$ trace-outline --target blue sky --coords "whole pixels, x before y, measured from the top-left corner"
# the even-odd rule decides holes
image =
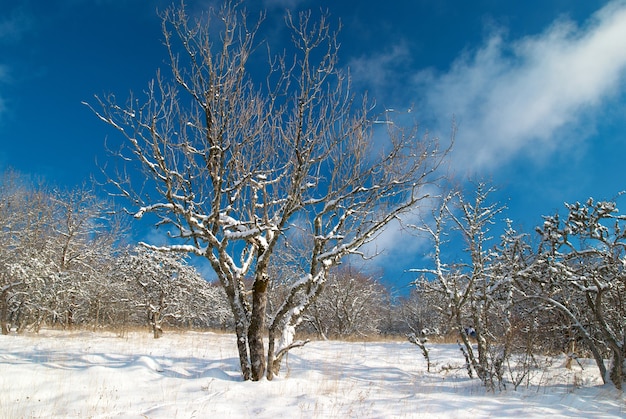
[[[499,189],[497,198],[510,207],[506,215],[529,232],[541,222],[541,217],[563,209],[563,203],[594,197],[611,198],[626,188],[623,161],[626,151],[626,1],[585,0],[500,1],[496,0],[403,0],[391,2],[365,1],[264,0],[247,2],[252,13],[267,8],[266,37],[274,37],[285,7],[293,10],[326,8],[344,24],[340,37],[342,65],[350,67],[356,89],[367,89],[382,108],[412,109],[417,119],[431,134],[447,138],[453,115],[459,127],[450,166],[459,183],[471,178],[488,180]],[[0,167],[12,167],[24,173],[42,176],[55,185],[73,187],[88,179],[107,158],[103,139],[116,134],[80,102],[92,101],[94,94],[114,93],[121,100],[131,91],[141,92],[159,68],[167,68],[157,9],[169,6],[169,0],[0,0]],[[390,248],[380,261],[388,280],[406,284],[413,276],[402,272],[419,264],[425,248],[419,240],[391,230],[378,243]],[[195,13],[215,2],[187,0],[188,8]]]

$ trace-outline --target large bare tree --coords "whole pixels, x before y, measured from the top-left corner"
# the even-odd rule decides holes
[[[151,214],[172,236],[171,244],[158,250],[188,252],[207,259],[225,290],[234,315],[241,369],[245,380],[271,379],[278,371],[283,354],[300,342],[294,342],[294,332],[305,310],[321,290],[330,268],[371,241],[392,221],[425,199],[424,185],[434,180],[435,172],[446,153],[433,138],[418,137],[415,123],[403,130],[382,111],[377,119],[372,113],[372,103],[351,92],[349,75],[338,67],[337,32],[332,31],[326,15],[314,19],[311,13],[286,16],[285,22],[292,36],[294,55],[269,53],[266,61],[260,43],[255,40],[264,16],[251,25],[241,7],[229,3],[196,19],[188,17],[183,4],[162,13],[164,39],[170,57],[171,77],[159,72],[141,99],[133,96],[122,106],[112,96],[98,99],[97,116],[118,130],[124,141],[117,152],[125,166],[109,173],[120,194],[132,201],[136,219]],[[268,296],[274,249],[287,247],[292,239],[304,244],[297,260],[299,277],[294,279],[280,304],[268,314]],[[267,77],[258,78],[263,63],[267,64]],[[269,341],[266,354],[263,339],[267,330]]]

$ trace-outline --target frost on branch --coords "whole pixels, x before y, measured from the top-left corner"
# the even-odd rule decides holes
[[[159,220],[154,224],[167,228],[176,244],[168,247],[170,251],[191,253],[206,258],[223,288],[233,313],[243,379],[272,378],[279,355],[294,345],[292,336],[305,311],[321,292],[329,270],[348,255],[357,255],[363,245],[375,239],[388,223],[421,203],[426,197],[424,186],[437,180],[437,170],[447,152],[433,138],[418,135],[416,123],[405,127],[391,122],[375,135],[387,135],[384,147],[374,141],[374,121],[378,119],[371,101],[352,91],[348,75],[338,65],[338,33],[332,30],[330,17],[323,15],[315,20],[310,12],[286,16],[287,29],[292,32],[292,47],[266,60],[266,77],[258,78],[267,56],[256,40],[263,21],[251,22],[238,4],[227,2],[221,9],[208,11],[209,16],[191,20],[182,8],[170,8],[163,13],[163,33],[170,60],[171,73],[159,72],[141,97],[131,97],[125,106],[118,105],[113,96],[98,100],[97,116],[112,127],[120,141],[118,156],[125,169],[110,174],[112,186],[133,205],[138,219],[150,214]],[[300,281],[288,284],[280,302],[267,306],[276,280],[270,274],[278,270],[277,248],[290,250],[299,247],[299,254],[287,263]],[[270,334],[267,352],[263,337],[265,329]],[[265,54],[255,55],[254,66],[248,60],[261,49]]]
[[[541,238],[541,242],[536,263],[524,271],[524,278],[532,288],[526,293],[549,308],[557,308],[569,322],[571,333],[576,335],[593,355],[603,380],[612,381],[615,386],[621,389],[626,378],[626,332],[624,296],[626,292],[626,273],[623,262],[626,255],[626,216],[620,214],[616,202],[595,200],[591,198],[583,203],[565,204],[568,214],[564,218],[557,215],[546,217],[542,228],[537,230]],[[604,353],[609,353],[612,359],[609,369],[605,364]]]

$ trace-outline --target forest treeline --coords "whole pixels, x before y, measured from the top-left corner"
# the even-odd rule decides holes
[[[232,315],[222,288],[201,275],[187,255],[153,250],[130,242],[127,215],[86,187],[69,190],[60,190],[30,179],[9,169],[0,177],[0,309],[2,333],[40,330],[42,326],[64,328],[83,327],[123,329],[130,327],[147,327],[158,337],[163,333],[163,327],[233,330]],[[380,334],[403,334],[422,322],[412,308],[412,298],[399,298],[372,276],[351,267],[342,268],[333,273],[300,329],[322,338],[369,337]],[[276,270],[276,274],[283,277],[273,283],[278,292],[290,280],[282,270]]]
[[[478,377],[489,387],[522,383],[540,354],[566,353],[574,363],[579,355],[594,358],[602,378],[620,388],[624,380],[626,297],[626,218],[619,213],[616,203],[589,201],[566,205],[566,213],[543,217],[545,222],[530,234],[516,232],[504,215],[506,208],[490,201],[491,188],[481,183],[467,197],[458,192],[447,194],[433,213],[430,221],[414,228],[432,239],[431,261],[426,268],[411,268],[417,277],[408,295],[398,295],[381,284],[381,276],[348,264],[335,268],[298,328],[298,333],[321,338],[374,338],[381,335],[406,336],[421,348],[428,361],[429,338],[447,336],[457,340],[466,361],[468,375]],[[125,215],[86,187],[61,191],[8,170],[0,178],[0,317],[3,334],[46,327],[69,328],[110,328],[120,331],[133,327],[144,327],[159,338],[165,328],[191,328],[233,331],[233,317],[222,287],[204,278],[185,254],[160,251],[131,243]],[[269,305],[276,304],[293,281],[284,265],[273,268],[272,295]],[[492,229],[505,225],[499,236]]]

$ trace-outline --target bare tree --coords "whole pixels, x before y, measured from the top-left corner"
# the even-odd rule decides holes
[[[321,338],[357,336],[364,337],[379,333],[379,325],[384,314],[382,307],[386,301],[386,290],[378,281],[358,271],[354,267],[348,266],[335,270],[330,273],[324,289],[319,296],[309,307],[303,321],[316,332]]]
[[[255,38],[262,20],[248,26],[246,14],[228,2],[224,7],[196,20],[188,18],[183,7],[168,9],[163,15],[163,32],[170,59],[172,82],[160,73],[149,85],[144,99],[132,98],[124,105],[117,104],[114,97],[99,99],[98,117],[118,130],[125,140],[119,154],[129,176],[111,174],[112,182],[133,205],[136,219],[151,214],[158,218],[157,224],[166,227],[176,242],[158,249],[191,253],[207,259],[221,282],[233,311],[241,369],[245,380],[270,379],[278,372],[283,355],[291,348],[303,343],[294,342],[295,327],[301,322],[304,311],[319,294],[331,268],[345,256],[356,253],[393,220],[425,199],[424,184],[434,181],[434,173],[445,155],[435,140],[417,137],[416,126],[404,131],[385,113],[379,122],[370,112],[371,104],[365,99],[357,100],[351,91],[349,76],[338,68],[338,42],[325,15],[314,21],[311,12],[285,18],[295,48],[293,57],[269,55],[266,83],[256,83],[260,60],[249,62],[257,46]],[[305,245],[295,271],[300,273],[273,312],[267,314],[272,256],[278,244],[295,236]],[[267,329],[269,344],[266,357],[263,338]]]
[[[37,327],[50,313],[54,293],[52,283],[57,284],[53,261],[54,250],[51,245],[53,233],[52,228],[54,221],[54,209],[50,199],[51,193],[42,185],[35,185],[16,172],[7,170],[0,180],[0,285],[2,333],[7,334],[10,327],[17,327],[29,323]]]
[[[124,309],[128,311],[128,320],[138,318],[141,324],[148,324],[155,339],[163,335],[163,325],[182,326],[196,323],[206,327],[219,327],[229,322],[224,312],[225,300],[222,294],[215,292],[215,288],[203,278],[194,267],[187,264],[183,254],[157,252],[140,246],[126,252],[118,261],[116,268],[116,280],[125,284],[124,289],[126,304]],[[210,305],[211,313],[201,313]],[[141,312],[145,316],[135,316],[137,311]],[[198,306],[200,302],[204,308]]]
[[[458,331],[461,340],[460,347],[467,361],[468,372],[471,377],[474,371],[486,386],[493,388],[496,380],[502,384],[503,363],[507,356],[507,346],[498,344],[501,337],[507,334],[510,327],[511,283],[508,276],[502,276],[494,269],[497,253],[488,245],[492,239],[490,229],[505,208],[496,203],[490,203],[488,198],[493,189],[480,182],[476,187],[473,200],[466,200],[461,193],[453,192],[444,197],[440,207],[433,212],[433,223],[424,225],[419,228],[431,236],[434,243],[433,268],[412,270],[431,277],[432,283],[420,283],[439,293],[443,305],[442,309]],[[453,263],[446,262],[444,237],[452,232],[456,229],[466,246],[464,250],[467,260],[459,260]],[[447,222],[452,225],[446,228]]]
[[[443,308],[447,306],[445,299],[440,293],[434,290],[430,281],[426,276],[422,276],[421,278],[412,283],[414,287],[409,294],[400,299],[395,316],[400,326],[399,329],[405,334],[413,334],[417,336],[439,336],[447,334],[449,325],[446,312]]]
[[[73,190],[55,191],[51,197],[55,215],[53,227],[51,247],[54,252],[53,265],[60,280],[60,288],[56,294],[60,311],[66,312],[62,322],[68,327],[80,322],[86,323],[90,321],[91,300],[105,284],[103,280],[105,271],[111,267],[115,242],[123,238],[126,232],[126,225],[115,212],[110,204],[97,197],[92,190],[84,185]]]
[[[591,198],[585,203],[566,204],[568,212],[567,217],[562,218],[557,215],[546,217],[542,226],[538,228],[541,240],[536,261],[517,276],[522,280],[517,284],[524,296],[546,310],[555,310],[561,313],[565,320],[564,325],[576,335],[592,354],[604,381],[610,380],[620,390],[626,377],[626,313],[626,273],[625,269],[626,253],[626,216],[619,213],[616,203],[611,201],[595,201]],[[603,356],[610,354],[612,360],[611,367],[607,370]]]
[[[53,190],[40,183],[36,183],[18,173],[7,170],[0,179],[0,309],[3,333],[8,333],[9,327],[38,329],[44,323],[61,325],[67,327],[77,323],[89,323],[91,299],[95,293],[106,288],[102,273],[106,271],[110,265],[114,242],[121,239],[124,231],[102,201],[85,187],[70,191]]]
[[[0,322],[2,334],[8,334],[10,329],[9,319],[12,305],[14,301],[15,289],[24,283],[14,273],[13,265],[19,258],[19,254],[22,246],[18,233],[23,226],[22,221],[24,204],[28,201],[26,192],[20,182],[19,176],[15,172],[6,170],[0,178]]]

